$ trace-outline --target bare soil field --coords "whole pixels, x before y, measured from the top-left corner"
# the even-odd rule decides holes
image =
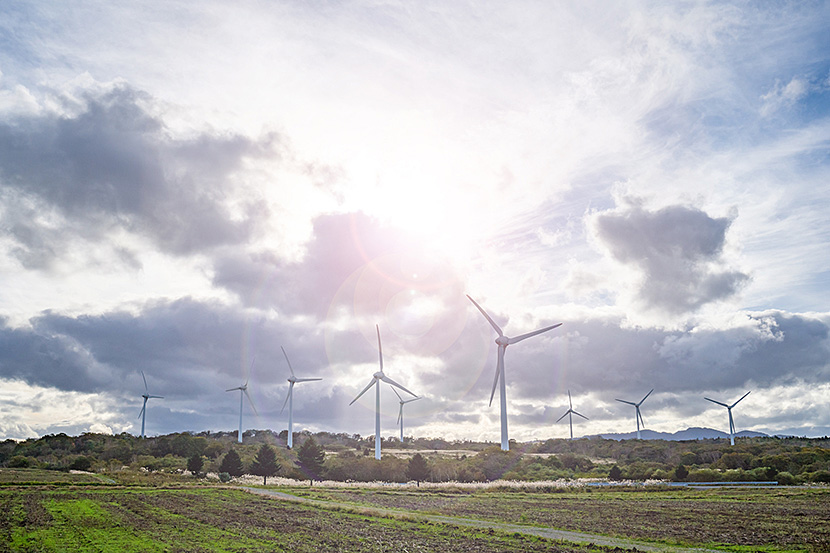
[[[830,488],[711,489],[703,490],[683,489],[637,491],[590,490],[544,493],[477,491],[462,490],[452,491],[360,489],[294,489],[290,493],[307,497],[408,511],[533,525],[636,539],[711,547],[715,546],[830,551]]]

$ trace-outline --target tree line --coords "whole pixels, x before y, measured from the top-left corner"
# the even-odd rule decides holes
[[[215,473],[226,480],[246,473],[267,478],[277,476],[305,480],[416,482],[429,481],[485,482],[500,479],[531,481],[583,478],[608,478],[614,480],[741,481],[776,481],[783,484],[830,482],[830,438],[790,438],[762,437],[737,439],[735,447],[722,439],[689,441],[584,439],[573,440],[555,439],[531,443],[512,443],[508,453],[491,443],[407,438],[403,443],[394,438],[382,439],[386,454],[379,460],[373,459],[374,441],[372,436],[301,432],[294,435],[295,450],[285,449],[286,432],[247,431],[238,445],[236,432],[179,433],[142,439],[125,433],[114,435],[86,433],[74,437],[58,434],[18,442],[9,440],[0,443],[0,466],[105,472],[130,470],[154,473],[188,473],[193,476]]]

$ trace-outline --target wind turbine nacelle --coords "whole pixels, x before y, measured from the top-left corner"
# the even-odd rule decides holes
[[[510,344],[509,343],[509,338],[506,336],[500,336],[496,338],[495,343],[501,346],[505,347]]]
[[[382,380],[385,375],[384,374],[382,371],[377,371],[379,372],[374,373],[373,378],[377,380]]]

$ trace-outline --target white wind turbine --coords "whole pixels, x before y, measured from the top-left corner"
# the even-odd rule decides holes
[[[140,437],[143,438],[145,437],[145,427],[146,407],[148,399],[155,398],[163,399],[163,396],[151,395],[150,396],[145,376],[142,370],[141,372],[145,387],[145,392],[146,393],[142,394],[143,400],[143,405],[139,415],[142,421],[141,426],[141,433]]]
[[[501,449],[505,451],[509,450],[507,422],[506,384],[505,380],[504,357],[507,346],[517,343],[525,339],[556,328],[563,323],[560,323],[512,338],[505,336],[502,330],[491,318],[480,305],[467,294],[468,299],[473,303],[484,316],[499,336],[495,341],[498,346],[498,360],[489,405],[491,405],[497,385],[499,385],[500,397],[501,439]]]
[[[398,423],[400,426],[400,440],[402,445],[404,441],[404,431],[403,410],[403,406],[408,403],[413,402],[417,400],[422,399],[421,397],[416,397],[406,400],[403,399],[394,388],[395,387],[390,386],[390,387],[398,398],[400,405],[398,419]]]
[[[288,394],[281,410],[281,414],[284,410],[287,403],[289,407],[288,431],[287,444],[287,448],[290,449],[293,447],[293,390],[294,384],[300,382],[319,381],[323,378],[297,378],[295,375],[287,355],[283,347],[281,347],[287,362],[291,375],[288,379],[289,385]]]
[[[247,397],[254,414],[258,416],[258,413],[255,407],[252,399],[248,392],[248,380],[247,378],[244,385],[226,390],[226,392],[232,392],[230,391],[240,390],[239,424],[238,439],[238,443],[242,443],[243,439],[242,421],[243,403],[243,395]],[[253,362],[252,360],[251,369],[253,366]]]
[[[705,397],[704,399],[720,405],[726,407],[728,411],[729,425],[729,430],[730,444],[734,447],[734,439],[735,427],[732,414],[732,408],[736,406],[739,402],[745,398],[752,391],[749,391],[739,399],[730,405]]]
[[[636,403],[620,399],[616,399],[617,401],[625,403],[631,405],[635,407],[635,418],[637,426],[637,440],[641,439],[640,428],[641,421],[644,429],[645,425],[641,415],[640,408],[642,404],[646,399],[653,391],[653,388],[640,402]]]
[[[375,459],[381,460],[381,445],[380,422],[380,382],[384,382],[400,389],[414,396],[416,395],[385,375],[383,371],[383,363],[381,341],[378,325],[376,325],[378,339],[379,357],[379,371],[374,373],[372,379],[369,383],[349,404],[350,406],[374,385],[376,389],[375,422]]]
[[[565,416],[569,416],[570,435],[570,439],[573,440],[572,415],[575,414],[587,420],[590,420],[583,415],[573,410],[570,391],[568,389],[569,405],[569,409],[556,421],[557,423],[562,420]]]

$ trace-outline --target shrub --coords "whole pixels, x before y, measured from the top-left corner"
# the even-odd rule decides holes
[[[797,483],[795,477],[790,473],[786,471],[782,471],[777,474],[777,481],[779,485],[794,485]]]
[[[219,476],[219,480],[224,483],[228,483],[231,479],[231,475],[229,473],[225,472],[220,472],[218,476]]]

